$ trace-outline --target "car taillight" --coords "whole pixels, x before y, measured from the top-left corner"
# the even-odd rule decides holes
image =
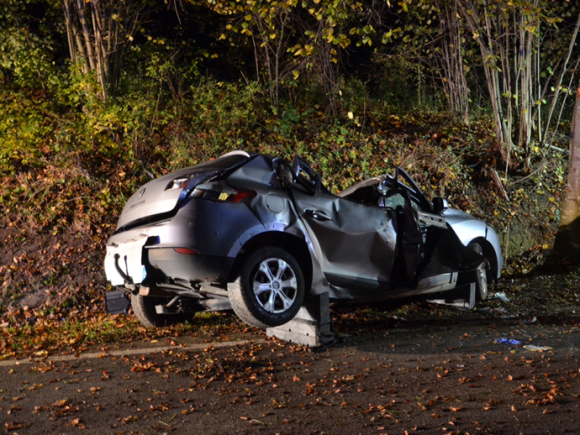
[[[178,253],[188,255],[197,255],[198,253],[198,252],[192,249],[188,248],[174,248],[174,250]]]
[[[255,193],[247,191],[238,191],[236,194],[228,198],[227,200],[236,203],[241,201],[247,198],[253,198],[255,195]]]
[[[256,195],[254,192],[236,189],[231,188],[222,182],[206,182],[195,187],[190,197],[207,199],[215,201],[220,201],[238,203],[248,198],[252,198]]]

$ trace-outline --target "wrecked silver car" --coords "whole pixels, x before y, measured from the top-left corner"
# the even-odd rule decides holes
[[[213,160],[163,176],[144,185],[129,199],[107,244],[105,267],[107,279],[130,295],[132,308],[144,326],[157,326],[194,312],[232,308],[243,321],[258,327],[278,326],[290,321],[309,296],[328,292],[330,300],[373,301],[461,290],[476,282],[478,300],[487,299],[488,281],[499,278],[503,260],[498,238],[493,229],[468,214],[448,208],[446,200],[439,198],[429,201],[405,171],[398,167],[393,174],[366,180],[334,195],[323,184],[319,175],[297,155],[291,164],[280,158],[235,151]]]

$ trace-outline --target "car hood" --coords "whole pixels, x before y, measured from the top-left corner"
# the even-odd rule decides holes
[[[469,214],[459,210],[451,208],[447,208],[449,209],[444,210],[443,214],[447,221],[451,225],[456,224],[463,221],[470,220],[478,220],[477,218]]]

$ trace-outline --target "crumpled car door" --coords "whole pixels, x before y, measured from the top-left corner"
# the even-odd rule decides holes
[[[295,160],[294,169],[297,181],[291,189],[297,211],[310,234],[314,249],[326,278],[332,284],[340,287],[374,289],[382,287],[389,281],[392,271],[396,246],[396,235],[394,227],[394,214],[375,206],[364,205],[333,195],[321,186],[320,177],[305,162]]]
[[[376,288],[390,280],[396,247],[396,236],[393,224],[393,214],[379,208],[355,203],[330,194],[321,192],[311,196],[296,191],[294,195],[299,214],[317,245],[324,274],[330,283],[341,287],[354,288],[361,287],[371,289]]]

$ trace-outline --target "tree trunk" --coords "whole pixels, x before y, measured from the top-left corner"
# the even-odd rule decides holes
[[[463,61],[463,38],[458,9],[457,0],[452,3],[445,1],[436,0],[435,3],[439,11],[439,31],[436,38],[440,40],[439,45],[440,51],[435,51],[433,56],[438,67],[437,70],[448,102],[451,115],[455,118],[459,119],[467,126],[469,122],[469,90],[467,86],[466,74]]]
[[[564,262],[572,264],[577,264],[580,260],[580,87],[577,93],[572,125],[571,132],[569,166],[567,187],[565,197],[561,204],[561,217],[553,251],[548,261],[553,263],[560,262]]]
[[[115,96],[115,92],[119,85],[120,76],[123,59],[128,46],[141,21],[141,12],[151,7],[146,0],[125,2],[113,0],[62,0],[62,4],[65,18],[70,56],[73,63],[82,62],[84,74],[95,74],[101,89],[98,96],[103,100]]]

